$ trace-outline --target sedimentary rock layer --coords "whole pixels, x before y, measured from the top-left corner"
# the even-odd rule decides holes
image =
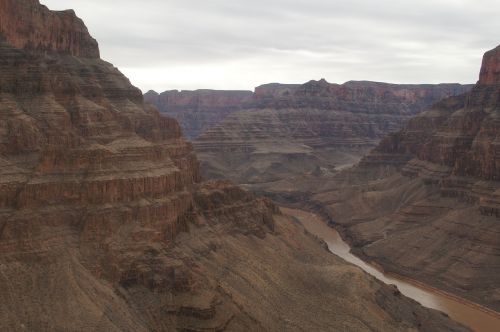
[[[415,114],[432,104],[441,99],[467,91],[472,86],[455,84],[423,85],[403,85],[358,81],[351,81],[341,85],[328,83],[324,80],[312,81],[305,84],[283,84],[275,83],[262,85],[255,88],[255,92],[247,91],[202,90],[190,91],[166,91],[160,94],[150,90],[144,96],[146,101],[155,105],[162,112],[173,117],[179,121],[185,135],[189,138],[194,139],[225,119],[228,115],[241,110],[248,110],[253,113],[257,109],[301,109],[305,108],[323,110],[344,111],[352,113],[359,113],[405,115]]]
[[[491,50],[484,55],[479,79],[478,84],[482,85],[495,84],[500,84],[500,62],[499,57],[500,50],[498,47],[492,50]]]
[[[425,309],[329,253],[298,224],[282,216],[271,202],[224,182],[200,183],[197,161],[190,144],[182,138],[176,120],[162,116],[152,106],[144,104],[141,93],[112,65],[98,58],[51,46],[47,51],[12,42],[24,38],[25,29],[14,29],[9,38],[0,42],[0,298],[0,329],[7,331],[208,331],[316,330],[327,329],[365,331],[437,330],[467,331],[438,312]],[[49,12],[36,1],[20,0],[1,14],[0,18],[17,14],[18,7],[30,13],[42,13],[49,18],[57,14]],[[66,27],[55,23],[51,28],[55,36],[66,33]],[[21,23],[36,27],[36,14]],[[38,45],[38,39],[30,39],[28,44]]]
[[[387,270],[418,279],[500,311],[500,201],[498,137],[499,133],[500,82],[494,78],[500,56],[499,47],[485,54],[479,82],[469,93],[442,101],[411,120],[403,130],[384,139],[376,149],[362,160],[357,166],[330,177],[304,180],[300,191],[310,206],[325,213],[353,244],[357,253],[380,264]]]
[[[144,96],[145,101],[153,104],[163,113],[174,118],[179,121],[184,135],[190,139],[194,138],[222,120],[229,114],[245,107],[252,97],[252,91],[246,91],[200,90],[192,91],[183,91],[171,90],[159,94],[154,91],[147,92]]]
[[[290,85],[270,84],[256,88],[252,101],[247,104],[250,109],[238,111],[230,114],[223,121],[207,130],[194,140],[194,145],[202,164],[202,171],[205,177],[216,177],[229,178],[239,183],[270,182],[315,171],[332,172],[336,168],[354,163],[388,133],[398,131],[415,114],[440,99],[466,91],[471,87],[454,84],[428,85],[399,85],[371,82],[348,82],[342,85],[328,83],[324,80],[312,81],[302,85]]]
[[[99,51],[97,43],[89,34],[87,29],[81,19],[78,18],[73,10],[60,11],[60,12],[51,11],[47,8],[39,4],[38,0],[21,1],[15,0],[3,0],[0,4],[0,39],[6,40],[9,44],[18,48],[25,49],[39,53],[55,52],[90,58],[99,58]]]

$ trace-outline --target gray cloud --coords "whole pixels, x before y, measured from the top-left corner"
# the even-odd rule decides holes
[[[273,81],[293,83],[322,78],[339,83],[353,79],[362,79],[402,83],[474,82],[477,78],[482,54],[500,43],[500,3],[496,0],[348,0],[169,0],[117,1],[95,0],[40,0],[51,9],[73,8],[85,21],[91,32],[99,41],[103,58],[114,63],[138,86],[144,90],[189,89],[202,88],[251,89],[257,85]]]

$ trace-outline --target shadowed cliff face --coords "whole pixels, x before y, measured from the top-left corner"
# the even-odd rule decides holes
[[[357,253],[369,260],[374,260],[389,271],[415,278],[500,311],[500,293],[498,276],[500,272],[500,208],[499,193],[500,163],[498,145],[500,134],[499,112],[500,108],[500,83],[495,77],[500,54],[497,48],[485,54],[479,81],[469,93],[444,100],[412,119],[404,129],[386,138],[356,166],[329,177],[309,178],[296,183],[297,192],[288,195],[288,199],[308,201],[309,205],[328,216],[354,245]]]
[[[11,30],[9,39],[0,41],[0,298],[0,329],[8,331],[43,330],[84,331],[169,331],[235,330],[239,331],[332,329],[363,331],[439,330],[467,331],[439,313],[425,309],[326,251],[318,240],[305,232],[301,225],[281,215],[274,205],[226,182],[200,183],[198,165],[190,144],[183,139],[177,121],[160,115],[156,109],[143,103],[141,93],[111,64],[72,48],[48,46],[44,35],[17,45],[25,36],[25,28]],[[39,12],[46,18],[58,16],[34,1],[18,0],[14,6],[3,8],[2,17],[16,17],[19,8],[34,14],[21,23],[36,27]],[[83,26],[77,24],[75,32],[56,22],[47,28],[56,35],[80,33]],[[81,35],[82,40],[92,40],[89,35]]]

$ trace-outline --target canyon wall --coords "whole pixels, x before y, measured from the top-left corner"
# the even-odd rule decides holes
[[[180,127],[174,119],[162,116],[154,107],[143,102],[142,94],[112,65],[99,59],[97,47],[81,22],[72,12],[51,12],[34,0],[2,1],[0,22],[13,22],[3,26],[0,47],[0,266],[0,329],[8,331],[203,331],[322,330],[327,329],[365,331],[437,330],[468,331],[439,313],[422,307],[326,251],[322,244],[291,219],[285,218],[271,202],[225,182],[200,183],[198,163],[190,143],[182,138]]]
[[[252,97],[252,91],[239,91],[207,90],[183,91],[171,90],[159,94],[154,91],[150,91],[144,94],[145,101],[154,105],[163,113],[176,119],[180,123],[183,133],[187,138],[192,139],[198,136],[212,126],[218,123],[229,114],[245,107]]]
[[[87,29],[82,20],[78,18],[73,10],[59,11],[51,11],[43,5],[39,5],[38,0],[30,0],[28,5],[26,1],[10,0],[3,0],[0,4],[0,39],[6,40],[9,44],[21,49],[26,49],[38,53],[54,53],[54,52],[89,58],[99,58],[99,52],[98,45],[95,39],[90,36]]]
[[[291,85],[269,84],[256,88],[252,101],[247,104],[248,109],[233,112],[218,124],[209,128],[192,142],[202,163],[202,174],[208,178],[228,178],[239,183],[254,183],[272,182],[313,172],[331,172],[356,162],[389,133],[399,130],[414,115],[439,100],[468,91],[472,87],[455,84],[423,85],[400,85],[372,82],[348,82],[342,85],[331,84],[324,80],[308,82],[302,85]]]
[[[498,47],[489,51],[484,55],[478,83],[479,85],[498,84],[500,81],[500,58],[499,54],[500,50]]]
[[[439,100],[468,91],[473,86],[456,84],[423,84],[419,85],[405,84],[394,84],[366,81],[350,81],[343,84],[335,84],[329,83],[324,79],[317,81],[313,80],[301,85],[290,85],[270,84],[257,87],[255,91],[254,102],[257,108],[271,108],[275,109],[286,108],[312,108],[326,110],[342,110],[357,113],[398,114],[414,114],[418,113]]]
[[[184,134],[191,139],[195,139],[222,121],[230,114],[243,110],[252,112],[256,109],[294,109],[311,108],[323,110],[344,111],[356,113],[368,113],[416,114],[441,99],[466,92],[471,86],[467,85],[453,84],[423,85],[402,85],[363,81],[351,81],[341,85],[329,83],[323,80],[299,84],[284,84],[274,83],[261,85],[255,88],[255,92],[247,91],[202,90],[188,91],[166,91],[160,94],[154,91],[150,91],[144,94],[145,101],[155,105],[161,112],[173,117],[179,121]]]
[[[498,280],[500,269],[500,230],[499,171],[500,161],[498,143],[500,132],[499,112],[500,102],[500,80],[497,75],[500,52],[498,47],[485,54],[478,82],[470,92],[444,100],[410,120],[403,130],[388,136],[356,166],[328,177],[303,179],[296,187],[298,191],[288,194],[274,193],[279,197],[293,201],[305,201],[309,207],[322,212],[353,244],[357,254],[382,266],[385,270],[416,279],[472,300],[500,312],[500,290]]]

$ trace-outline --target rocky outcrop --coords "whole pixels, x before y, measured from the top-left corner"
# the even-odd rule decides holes
[[[436,311],[427,310],[325,251],[321,244],[299,225],[281,215],[271,202],[225,182],[200,183],[198,164],[190,144],[182,138],[176,120],[162,116],[152,106],[144,104],[141,93],[112,65],[94,57],[76,56],[64,49],[45,52],[2,40],[0,46],[0,210],[0,329],[7,331],[206,331],[319,330],[324,329],[372,331],[430,330],[468,331]],[[35,1],[17,0],[18,5],[34,13],[47,11]],[[53,28],[55,36],[66,30],[56,24]]]
[[[0,38],[12,45],[21,49],[26,49],[31,52],[42,53],[52,53],[54,52],[89,58],[99,58],[99,50],[96,40],[90,36],[86,27],[82,21],[78,18],[73,10],[54,12],[39,4],[38,0],[23,1],[13,0],[3,0],[0,4]]]
[[[163,113],[174,118],[179,121],[184,135],[188,138],[194,138],[206,130],[219,122],[232,112],[242,109],[250,102],[252,95],[252,91],[241,91],[205,90],[183,91],[171,90],[159,94],[154,91],[147,92],[144,96],[145,101],[153,104]]]
[[[331,84],[324,80],[297,85],[270,84],[256,88],[251,104],[247,105],[252,108],[231,113],[220,123],[211,127],[194,140],[194,145],[202,164],[202,172],[206,178],[228,178],[239,183],[254,183],[273,182],[313,172],[318,168],[324,168],[328,173],[356,162],[385,136],[402,128],[411,116],[440,99],[467,91],[471,88],[457,84],[423,85],[399,85],[371,82],[348,82],[342,85]]]
[[[495,65],[500,59],[500,54],[497,48],[485,54],[478,84],[469,93],[444,100],[412,119],[404,129],[384,139],[372,153],[362,159],[358,165],[328,178],[310,178],[297,185],[310,203],[321,209],[354,245],[358,254],[381,265],[386,270],[420,280],[472,300],[500,312],[500,293],[498,274],[500,270],[500,226],[499,173],[498,140],[500,129],[498,118],[500,86],[494,77]]]
[[[494,49],[489,51],[484,55],[478,83],[479,85],[500,84],[500,45]]]

